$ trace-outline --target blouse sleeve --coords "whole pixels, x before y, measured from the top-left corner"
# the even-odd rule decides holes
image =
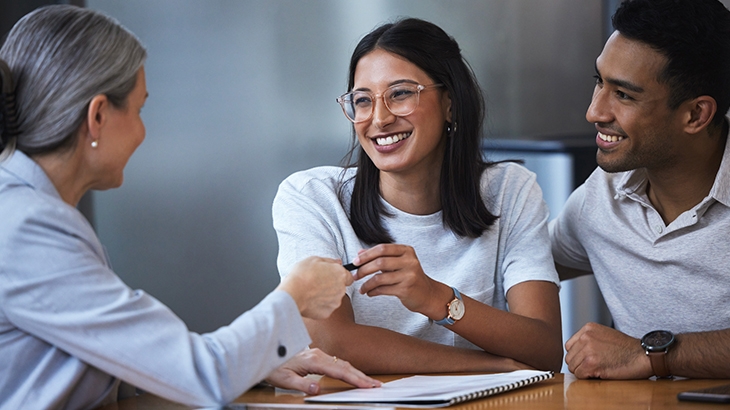
[[[256,306],[233,321],[230,325],[204,335],[189,332],[184,323],[170,309],[143,291],[130,289],[111,270],[96,236],[81,215],[72,207],[40,206],[23,209],[23,215],[5,215],[4,221],[13,221],[4,227],[0,247],[0,305],[7,320],[20,330],[100,370],[157,395],[190,405],[203,406],[227,403],[264,378],[273,370],[307,346],[310,341],[294,300],[286,292],[274,291]],[[208,303],[203,297],[190,303]],[[64,371],[60,363],[56,371]]]

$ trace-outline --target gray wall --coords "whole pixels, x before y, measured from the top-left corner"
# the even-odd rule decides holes
[[[96,227],[111,256],[116,272],[132,287],[144,289],[166,303],[196,331],[208,331],[225,324],[256,303],[279,282],[275,264],[277,245],[269,211],[278,183],[294,171],[322,164],[337,164],[346,152],[351,131],[334,98],[345,91],[348,59],[357,41],[374,26],[399,16],[417,16],[435,22],[456,38],[477,74],[488,98],[489,135],[516,137],[594,132],[583,116],[592,92],[595,59],[603,44],[602,1],[577,0],[470,0],[450,1],[418,0],[382,1],[324,0],[297,1],[87,0],[88,7],[108,12],[137,34],[146,45],[150,54],[146,69],[150,96],[143,113],[148,137],[129,163],[122,188],[94,195]]]

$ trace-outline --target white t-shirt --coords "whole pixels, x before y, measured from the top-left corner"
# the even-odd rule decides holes
[[[414,248],[425,273],[432,278],[458,289],[461,293],[491,306],[507,310],[505,294],[515,284],[531,280],[549,281],[557,284],[559,280],[554,267],[546,224],[548,211],[534,174],[516,163],[501,163],[487,169],[482,175],[481,192],[488,210],[500,218],[478,238],[459,237],[443,225],[441,211],[431,215],[412,215],[385,204],[394,217],[384,217],[384,224],[397,244],[406,244]],[[350,200],[355,170],[336,167],[318,167],[291,175],[280,186],[273,204],[273,221],[279,241],[278,269],[283,278],[295,263],[311,255],[343,259],[343,264],[352,261],[359,250],[371,247],[359,241],[348,219]],[[474,345],[446,328],[432,323],[426,316],[407,310],[395,296],[370,297],[359,293],[359,287],[368,279],[361,279],[348,288],[356,323],[381,327],[441,344],[478,349]],[[344,207],[336,195],[342,180],[346,181]]]

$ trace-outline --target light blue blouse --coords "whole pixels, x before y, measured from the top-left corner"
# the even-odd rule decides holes
[[[143,291],[130,289],[112,272],[103,248],[89,223],[78,210],[62,201],[51,181],[34,161],[21,152],[15,152],[12,157],[0,164],[0,409],[43,408],[93,408],[116,400],[121,380],[160,396],[190,405],[207,406],[227,403],[264,378],[274,369],[306,347],[310,340],[294,300],[286,292],[276,291],[232,323],[211,333],[201,335],[188,331],[186,325],[170,309]]]

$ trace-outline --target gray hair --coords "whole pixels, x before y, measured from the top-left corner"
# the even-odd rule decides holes
[[[53,5],[40,8],[26,15],[14,25],[0,51],[0,58],[7,62],[16,84],[15,93],[17,102],[19,135],[5,142],[5,151],[15,148],[30,155],[44,153],[71,147],[75,141],[77,132],[85,119],[91,99],[97,95],[106,95],[112,105],[119,108],[125,107],[127,98],[136,85],[137,73],[146,60],[146,51],[136,36],[114,19],[98,12],[70,5]]]

